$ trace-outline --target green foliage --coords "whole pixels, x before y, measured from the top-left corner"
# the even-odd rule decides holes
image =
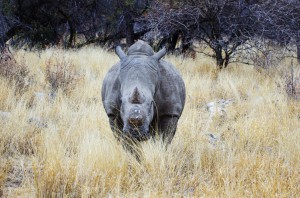
[[[155,48],[167,47],[169,52],[187,54],[193,51],[193,41],[199,41],[213,50],[213,56],[220,68],[227,67],[241,46],[250,40],[258,38],[271,40],[284,45],[295,44],[295,41],[299,41],[300,5],[299,1],[288,1],[278,0],[274,3],[270,1],[262,1],[230,0],[226,1],[216,0],[205,1],[195,0],[114,0],[109,1],[105,0],[54,0],[50,1],[40,0],[0,0],[0,47],[1,49],[9,39],[14,38],[18,46],[40,47],[44,48],[50,45],[63,45],[63,47],[81,47],[88,44],[94,43],[104,46],[112,47],[125,39],[128,47],[137,39],[143,39],[147,41]],[[79,36],[84,42],[79,44],[75,41]],[[298,58],[300,59],[300,51],[298,46]]]
[[[130,7],[135,5],[135,0],[125,0],[124,2],[125,6]]]
[[[3,13],[7,16],[13,16],[14,8],[13,3],[12,5],[11,0],[3,0],[2,3],[2,9]]]
[[[48,24],[44,25],[36,22],[37,23],[33,23],[32,26],[33,28],[28,31],[25,32],[25,31],[18,35],[22,39],[27,39],[34,42],[32,44],[38,47],[44,47],[54,42],[53,40],[56,36],[55,30]]]

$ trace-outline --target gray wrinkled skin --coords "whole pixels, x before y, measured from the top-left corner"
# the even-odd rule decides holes
[[[116,53],[121,58],[120,62],[114,65],[108,72],[103,82],[102,91],[102,99],[105,110],[109,118],[109,122],[112,130],[114,131],[118,138],[128,138],[132,140],[141,141],[148,140],[151,136],[160,135],[166,143],[170,143],[175,135],[178,120],[183,110],[185,102],[185,85],[178,71],[169,63],[160,59],[165,55],[166,51],[164,48],[155,54],[153,50],[148,44],[142,41],[138,41],[128,49],[127,55],[123,52],[121,48],[117,46]]]

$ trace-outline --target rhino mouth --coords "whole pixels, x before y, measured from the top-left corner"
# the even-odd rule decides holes
[[[141,141],[145,141],[149,139],[150,137],[149,131],[144,129],[144,127],[140,127],[138,128],[125,128],[123,129],[123,133],[125,137],[133,140]]]

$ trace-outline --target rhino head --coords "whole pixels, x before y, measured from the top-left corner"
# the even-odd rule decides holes
[[[116,47],[116,52],[121,61],[120,68],[119,80],[121,87],[120,93],[121,95],[120,115],[123,123],[123,135],[132,139],[140,141],[146,140],[150,138],[152,134],[150,132],[150,126],[155,114],[155,110],[154,95],[158,85],[159,85],[159,73],[158,75],[159,60],[166,54],[166,50],[163,49],[156,53],[154,53],[151,47],[143,41],[138,41],[128,49],[128,54],[126,55],[120,47]]]
[[[154,114],[153,97],[146,97],[136,86],[130,95],[124,95],[121,100],[122,101],[121,106],[120,113],[123,123],[123,134],[128,137],[141,141],[142,140],[146,140],[150,138],[150,134],[149,129],[150,124],[153,119]]]

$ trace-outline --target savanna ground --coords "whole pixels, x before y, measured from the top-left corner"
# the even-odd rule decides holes
[[[279,63],[278,67],[267,70],[258,69],[250,65],[233,64],[223,71],[217,71],[213,60],[198,55],[195,60],[171,56],[165,58],[178,67],[185,81],[187,90],[186,106],[178,125],[178,130],[172,143],[166,151],[159,141],[148,141],[143,144],[143,159],[139,164],[132,155],[125,152],[115,139],[108,124],[108,119],[102,106],[100,92],[103,78],[108,69],[119,60],[116,55],[94,47],[90,47],[76,51],[66,51],[58,49],[50,49],[38,52],[17,51],[14,56],[18,64],[26,67],[19,80],[15,71],[12,78],[5,74],[0,77],[0,110],[3,114],[0,120],[0,193],[4,197],[300,197],[300,102],[289,98],[286,92],[286,75],[290,61]],[[233,99],[222,114],[212,114],[207,111],[206,104],[221,99]],[[47,95],[51,89],[57,90],[55,100]]]

